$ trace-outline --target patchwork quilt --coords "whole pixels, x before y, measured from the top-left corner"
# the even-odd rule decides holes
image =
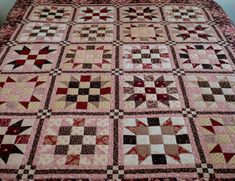
[[[221,8],[211,0],[106,0],[18,0],[8,16],[7,21],[0,31],[0,180],[201,180],[232,180],[235,175],[235,28]]]

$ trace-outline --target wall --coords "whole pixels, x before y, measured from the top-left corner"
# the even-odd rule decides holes
[[[230,18],[233,22],[235,25],[235,0],[213,0],[216,2],[221,5],[224,10],[230,17]]]
[[[8,13],[14,4],[16,0],[0,0],[0,26],[3,24]]]

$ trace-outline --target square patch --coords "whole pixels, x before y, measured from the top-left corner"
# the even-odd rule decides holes
[[[229,55],[227,54],[226,50],[219,45],[211,44],[199,44],[195,45],[190,44],[186,45],[177,45],[176,51],[177,52],[178,61],[185,70],[193,71],[197,70],[204,71],[232,71],[232,67],[231,67],[229,59]]]
[[[125,44],[124,46],[123,44],[123,68],[126,70],[170,70],[172,69],[171,62],[172,61],[170,51],[166,45],[154,45],[134,44],[130,45]]]
[[[50,23],[52,24],[46,23],[29,23],[25,25],[24,26],[17,40],[20,42],[58,42],[62,41],[65,37],[66,31],[67,31],[67,27],[66,24],[58,24]]]
[[[193,153],[186,125],[184,119],[180,117],[153,117],[149,118],[130,118],[123,120],[123,146],[123,157],[125,166],[148,165],[159,165],[182,164],[194,164],[195,162],[194,153]]]
[[[70,37],[70,41],[79,43],[80,42],[112,42],[113,40],[114,28],[113,24],[102,24],[98,23],[100,24],[81,24],[75,25],[72,29]]]
[[[142,6],[123,6],[121,9],[121,18],[123,22],[159,22],[161,19],[160,11],[157,7],[152,5],[150,6],[144,6],[140,5]]]
[[[0,78],[0,108],[1,112],[38,112],[38,110],[43,108],[45,97],[46,96],[50,81],[48,75],[34,75],[30,74],[26,75],[19,75],[15,74],[17,75],[1,75]]]
[[[164,27],[158,24],[150,23],[124,23],[121,27],[122,34],[121,35],[121,40],[125,42],[164,42],[166,37],[165,34]]]
[[[75,21],[80,22],[113,22],[114,20],[114,7],[110,6],[81,6],[78,10],[78,12],[76,16]]]
[[[163,9],[165,16],[167,21],[172,22],[204,22],[207,20],[205,14],[204,14],[202,9],[197,7],[198,6],[178,6],[174,5],[176,6],[164,6]]]
[[[71,7],[61,6],[35,6],[29,18],[27,19],[34,21],[39,21],[56,22],[66,22],[70,21],[73,13],[73,9]]]
[[[69,168],[72,166],[90,166],[102,166],[100,167],[106,166],[109,162],[109,151],[111,146],[112,140],[111,126],[108,118],[70,118],[51,118],[46,121],[43,128],[38,147],[35,160],[34,162],[38,164],[36,165],[43,168],[46,167],[53,168],[56,166],[63,166]]]
[[[198,126],[198,131],[202,134],[199,134],[201,137],[203,143],[205,144],[203,148],[204,148],[211,163],[215,165],[226,164],[229,166],[234,166],[235,164],[235,151],[234,147],[235,131],[235,118],[233,117],[213,117],[207,116],[209,117],[203,117],[199,118],[196,122]]]
[[[137,74],[139,75],[123,75],[123,102],[124,109],[128,110],[141,109],[168,109],[166,110],[173,109],[178,109],[181,107],[179,99],[179,92],[176,86],[175,78],[171,75],[143,75]]]
[[[59,46],[55,45],[47,45],[43,44],[39,45],[35,45],[25,44],[26,45],[21,45],[13,46],[9,51],[4,59],[1,69],[4,72],[32,72],[49,71],[54,67],[60,53],[61,48]]]
[[[109,74],[104,74],[100,75],[96,74],[83,74],[85,75],[79,74],[63,74],[57,77],[56,84],[54,92],[54,101],[50,104],[55,111],[75,111],[73,110],[101,111],[110,110],[111,90],[111,78]]]
[[[111,70],[112,65],[114,56],[114,52],[112,44],[90,44],[82,45],[84,44],[80,44],[78,45],[71,45],[67,47],[66,48],[64,55],[62,66],[63,66],[62,69],[65,70]]]
[[[32,137],[33,132],[32,132],[35,120],[31,119],[22,119],[0,118],[0,163],[1,167],[5,168],[5,170],[7,166],[17,166],[17,168],[21,165],[23,160],[28,152],[26,148],[30,149],[30,141]]]
[[[216,42],[220,39],[217,37],[215,32],[211,26],[204,24],[172,24],[167,26],[170,32],[171,37],[177,42]]]
[[[203,76],[201,75],[193,76],[189,76],[184,80],[187,84],[186,89],[188,93],[191,105],[195,108],[200,111],[211,110],[233,111],[235,108],[235,80],[234,76],[218,75],[210,74],[212,75],[207,75]]]

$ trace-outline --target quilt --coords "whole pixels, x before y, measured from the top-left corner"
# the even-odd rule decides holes
[[[17,0],[0,32],[0,180],[150,180],[173,181],[180,180],[233,180],[235,175],[235,27],[221,8],[212,0],[61,0]]]

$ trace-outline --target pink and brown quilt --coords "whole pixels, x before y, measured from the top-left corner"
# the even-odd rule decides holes
[[[66,0],[17,0],[0,32],[0,166],[0,179],[5,180],[158,180],[166,181],[172,180],[233,180],[235,176],[235,28],[221,8],[212,0]]]

